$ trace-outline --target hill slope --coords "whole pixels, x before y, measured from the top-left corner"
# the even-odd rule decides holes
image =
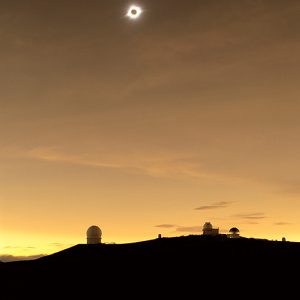
[[[269,289],[273,288],[276,282],[282,286],[285,281],[293,281],[292,272],[297,272],[300,265],[300,243],[279,242],[251,239],[228,239],[224,236],[213,237],[197,236],[190,236],[186,237],[165,238],[129,244],[78,245],[54,254],[36,260],[16,262],[1,264],[1,273],[5,275],[5,283],[7,287],[17,285],[25,290],[31,285],[45,289],[58,288],[74,292],[79,288],[92,293],[95,287],[107,292],[134,291],[141,288],[150,291],[162,288],[169,292],[178,289],[190,290],[201,288],[209,289],[212,294],[220,292],[219,288],[228,291],[228,287],[241,286],[246,286],[258,288],[267,288],[267,281],[272,282]]]

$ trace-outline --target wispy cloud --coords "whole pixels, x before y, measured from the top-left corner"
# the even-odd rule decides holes
[[[3,249],[34,249],[37,247],[31,246],[23,247],[19,246],[4,246]]]
[[[202,227],[200,226],[190,226],[184,227],[186,226],[179,226],[181,227],[177,227],[176,230],[178,232],[186,232],[201,233],[202,231]]]
[[[209,210],[223,208],[227,207],[231,202],[223,201],[219,201],[221,202],[217,202],[210,205],[206,205],[195,208],[195,210]]]
[[[286,222],[276,222],[272,224],[279,226],[289,225],[292,223]]]
[[[223,182],[232,182],[240,179],[213,171],[203,167],[199,167],[198,158],[192,154],[187,155],[182,153],[158,151],[157,153],[144,153],[141,155],[135,152],[122,156],[115,154],[106,153],[102,156],[85,153],[79,153],[75,154],[70,152],[62,147],[50,146],[40,146],[25,151],[22,156],[31,159],[42,160],[55,163],[61,163],[79,165],[89,167],[100,168],[121,169],[133,172],[137,172],[148,176],[162,178],[185,179],[187,178],[195,180],[215,180]]]
[[[24,260],[32,260],[37,259],[41,257],[45,256],[45,254],[41,254],[26,256],[17,256],[6,254],[2,255],[0,255],[0,261],[5,262],[17,261]]]
[[[236,214],[231,217],[237,218],[249,220],[254,220],[265,219],[266,217],[264,213],[247,213],[243,214]]]
[[[48,245],[54,247],[64,248],[69,247],[75,245],[73,244],[67,244],[54,242],[53,243],[49,243]]]
[[[158,224],[160,225],[156,225],[153,227],[164,228],[172,228],[176,227],[176,225],[170,224]]]
[[[80,155],[76,155],[64,153],[62,149],[58,147],[38,147],[33,149],[32,149],[27,152],[27,157],[37,159],[56,162],[61,162],[73,164],[90,166],[94,167],[109,168],[132,168],[132,166],[107,162],[101,162],[90,159]]]
[[[261,224],[259,222],[255,221],[246,221],[242,223],[247,224],[254,225]]]
[[[5,152],[15,153],[15,155],[31,159],[49,161],[47,162],[70,164],[87,167],[108,169],[123,170],[127,172],[132,172],[156,178],[161,178],[200,181],[204,181],[225,182],[231,184],[251,182],[257,184],[261,184],[262,180],[257,181],[257,175],[249,176],[245,176],[242,171],[236,168],[236,172],[229,172],[227,168],[214,165],[213,161],[209,164],[205,163],[199,155],[193,152],[185,153],[176,150],[168,151],[160,150],[155,153],[146,151],[142,153],[134,151],[128,151],[125,156],[115,152],[104,151],[100,153],[81,152],[75,153],[63,147],[59,147],[55,145],[51,146],[40,146],[29,149],[24,149]],[[232,202],[225,201],[221,201],[212,204],[204,205],[195,208],[195,210],[211,210],[225,208]],[[280,187],[286,187],[286,181],[280,182],[276,179],[276,185]],[[291,186],[298,186],[299,181],[291,182]],[[229,153],[224,152],[224,156]]]

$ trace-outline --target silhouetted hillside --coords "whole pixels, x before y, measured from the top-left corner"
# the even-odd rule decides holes
[[[237,286],[247,288],[250,292],[260,287],[270,292],[279,284],[284,289],[284,283],[293,281],[293,272],[298,272],[300,264],[300,243],[282,242],[242,238],[238,239],[228,239],[224,236],[211,237],[199,236],[189,236],[187,237],[165,238],[135,243],[125,244],[78,245],[51,255],[36,260],[15,262],[2,264],[0,269],[5,278],[5,287],[17,286],[24,291],[31,286],[45,289],[51,291],[60,288],[71,293],[79,289],[93,294],[93,287],[99,288],[103,292],[116,294],[128,292],[132,293],[140,289],[150,293],[160,288],[172,295],[182,290],[191,291],[202,289],[210,291],[211,295],[229,291]]]

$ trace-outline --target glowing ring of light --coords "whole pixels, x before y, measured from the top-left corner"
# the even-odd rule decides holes
[[[140,16],[142,12],[142,11],[141,7],[140,7],[133,5],[128,9],[127,16],[131,19],[138,19]]]

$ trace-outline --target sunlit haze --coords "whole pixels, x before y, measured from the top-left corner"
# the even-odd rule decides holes
[[[242,236],[280,240],[300,241],[300,94],[299,85],[300,63],[300,1],[239,0],[219,1],[197,0],[138,0],[133,4],[144,9],[137,23],[124,16],[132,3],[120,0],[108,1],[46,1],[1,1],[0,18],[0,253],[18,256],[52,253],[79,243],[86,243],[86,229],[91,225],[98,225],[103,232],[102,243],[123,243],[157,238],[158,234],[169,236],[200,234],[203,224],[208,221],[225,233],[233,226],[238,227]]]

